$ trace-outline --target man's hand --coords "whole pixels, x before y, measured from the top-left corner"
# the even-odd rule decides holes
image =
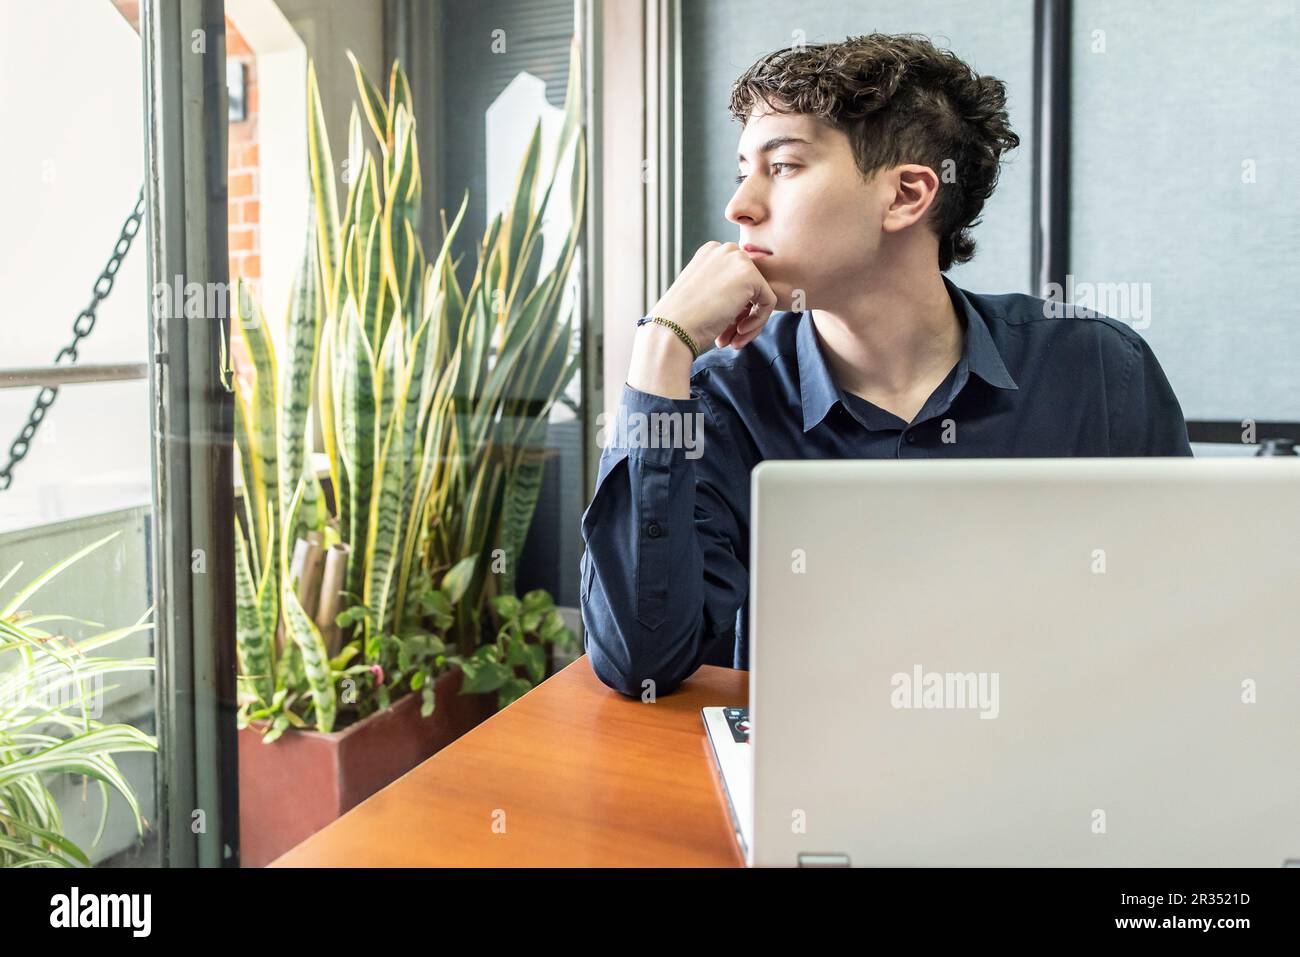
[[[749,255],[733,242],[711,241],[703,244],[650,313],[673,320],[692,336],[701,348],[711,339],[720,348],[730,345],[737,350],[747,344],[760,333],[776,305],[776,297]]]
[[[667,318],[680,325],[702,350],[710,339],[720,348],[730,345],[738,350],[759,334],[776,305],[776,297],[752,260],[736,243],[705,242],[649,314]],[[645,323],[636,332],[627,383],[642,392],[672,398],[689,399],[692,354],[670,329],[658,323]]]

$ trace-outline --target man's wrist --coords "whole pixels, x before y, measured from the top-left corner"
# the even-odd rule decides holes
[[[672,356],[685,356],[691,364],[697,356],[676,331],[666,324],[652,321],[647,321],[638,326],[638,338],[646,342],[656,355],[668,361],[675,361]],[[687,336],[691,334],[678,322],[678,325]],[[703,352],[697,341],[696,348]]]
[[[690,394],[690,378],[694,358],[688,346],[677,337],[671,329],[658,323],[650,322],[639,327],[634,342],[627,382],[640,391],[670,398],[688,398]]]

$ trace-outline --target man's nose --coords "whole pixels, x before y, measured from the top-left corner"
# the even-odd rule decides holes
[[[763,207],[750,183],[748,178],[738,186],[726,208],[725,215],[728,221],[737,224],[752,224],[760,220],[763,214]]]

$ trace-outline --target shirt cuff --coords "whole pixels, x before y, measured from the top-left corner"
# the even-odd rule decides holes
[[[705,437],[703,404],[697,390],[692,387],[692,397],[684,399],[670,398],[641,391],[625,383],[621,399],[613,417],[603,422],[597,433],[605,455],[637,457],[644,462],[665,465],[698,459],[703,453]]]

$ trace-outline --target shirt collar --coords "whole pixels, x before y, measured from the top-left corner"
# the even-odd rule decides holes
[[[997,388],[1015,390],[1019,387],[1010,374],[982,315],[976,310],[963,291],[953,284],[946,275],[940,275],[960,316],[964,317],[965,333],[962,353],[950,399],[962,388],[970,371]],[[842,401],[842,391],[834,382],[821,350],[811,312],[806,311],[801,314],[796,339],[796,348],[805,433],[817,425],[837,401]]]

